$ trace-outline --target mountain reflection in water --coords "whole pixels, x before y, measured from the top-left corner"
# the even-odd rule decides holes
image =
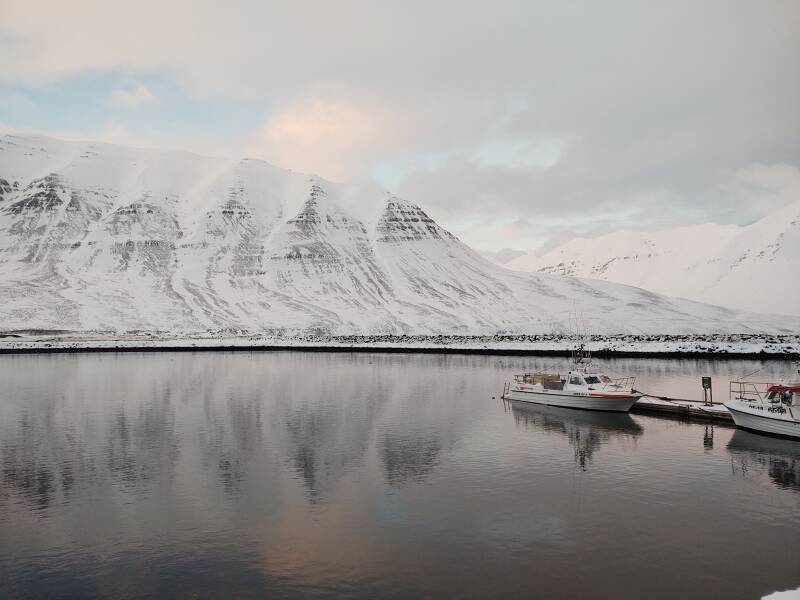
[[[530,429],[565,435],[574,451],[574,457],[576,464],[585,471],[592,461],[596,451],[613,437],[636,439],[643,434],[643,429],[629,414],[579,410],[511,400],[507,401],[517,425]]]
[[[513,372],[561,367],[564,361],[527,357],[322,353],[207,352],[5,356],[0,364],[0,598],[316,598],[525,597],[706,598],[710,589],[721,598],[749,598],[800,585],[795,552],[753,553],[752,548],[794,548],[800,519],[797,509],[797,453],[790,447],[722,427],[642,416],[570,410],[492,400]],[[666,391],[683,371],[685,389],[698,387],[700,375],[753,372],[761,363],[640,360],[601,364],[605,371],[632,373]]]

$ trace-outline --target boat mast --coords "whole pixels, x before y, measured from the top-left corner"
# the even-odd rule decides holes
[[[585,367],[591,365],[591,355],[590,351],[586,349],[585,343],[581,342],[578,346],[572,349],[572,362],[576,368]]]
[[[576,343],[571,352],[574,368],[579,369],[588,367],[591,363],[591,354],[586,348],[586,343],[588,339],[586,324],[582,316],[578,314],[577,307],[573,305],[574,319],[574,336],[576,339]],[[579,344],[577,342],[579,338],[581,340]]]

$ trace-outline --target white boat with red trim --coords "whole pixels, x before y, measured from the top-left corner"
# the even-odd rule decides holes
[[[526,373],[514,376],[514,381],[506,386],[503,397],[506,399],[560,407],[590,410],[618,412],[628,412],[642,394],[633,389],[634,377],[611,378],[602,373],[585,368],[574,368],[565,375],[546,373]]]
[[[736,426],[756,432],[800,440],[800,379],[776,383],[767,383],[747,381],[731,381],[730,392],[730,400],[724,404],[732,416]]]

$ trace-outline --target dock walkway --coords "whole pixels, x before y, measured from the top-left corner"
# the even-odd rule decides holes
[[[733,424],[733,419],[727,408],[721,402],[706,406],[703,402],[648,396],[644,396],[632,406],[631,412],[658,414],[692,418],[709,419]]]

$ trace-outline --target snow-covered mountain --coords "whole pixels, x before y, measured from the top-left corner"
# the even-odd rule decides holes
[[[800,316],[800,278],[797,274],[800,266],[800,200],[785,207],[748,226],[707,224],[650,232],[621,231],[590,239],[576,238],[538,257],[532,254],[515,258],[507,264],[508,268],[599,279],[642,287],[655,292],[739,309]]]
[[[179,152],[136,149],[96,143],[63,141],[31,135],[0,136],[0,321],[3,329],[148,330],[196,331],[227,329],[289,333],[448,333],[491,334],[499,332],[556,333],[569,329],[570,314],[581,313],[592,333],[791,332],[800,330],[800,320],[777,319],[663,297],[642,289],[607,282],[509,271],[489,262],[430,219],[419,206],[375,188],[347,186],[274,167],[258,160],[224,160]]]

